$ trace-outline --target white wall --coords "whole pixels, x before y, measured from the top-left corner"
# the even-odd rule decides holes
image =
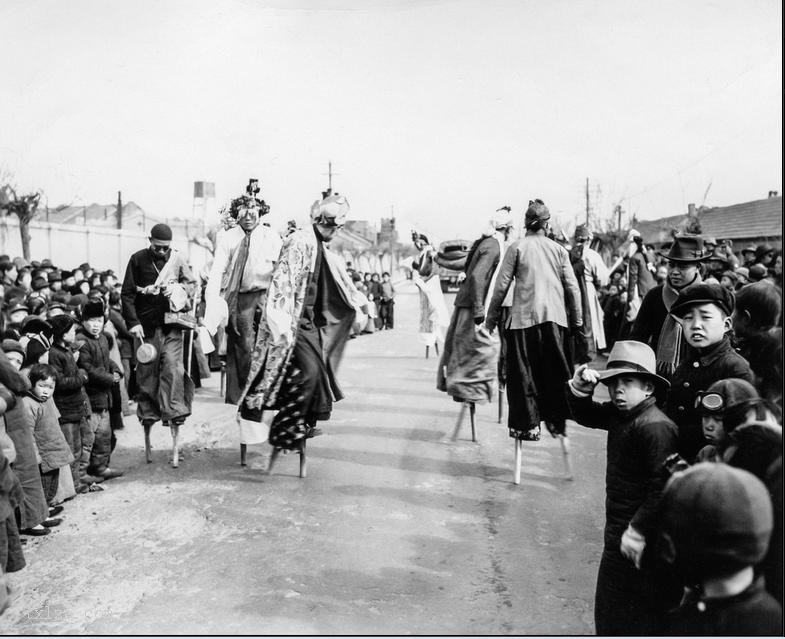
[[[31,244],[31,259],[39,261],[49,257],[57,267],[71,270],[86,261],[97,270],[113,269],[122,279],[130,255],[149,244],[146,233],[95,226],[82,226],[35,221],[30,224]],[[0,254],[6,254],[12,258],[22,255],[21,239],[17,219],[3,216],[0,220]],[[197,273],[211,258],[209,250],[188,241],[186,237],[174,237],[173,246],[185,253]]]

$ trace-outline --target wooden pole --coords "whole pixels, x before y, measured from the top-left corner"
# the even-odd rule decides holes
[[[521,475],[521,468],[522,446],[522,440],[515,438],[515,455],[514,478],[514,484],[519,486]]]
[[[464,403],[462,403],[455,426],[455,428],[452,437],[453,441],[457,440],[460,429],[468,406]]]
[[[121,191],[118,191],[117,208],[117,217],[116,215],[117,223],[117,229],[122,229],[122,216],[123,208],[122,202]]]
[[[299,474],[300,478],[306,478],[307,472],[306,446],[306,439],[307,438],[303,437],[300,443],[300,469]]]
[[[566,474],[566,479],[571,480],[573,479],[571,460],[570,442],[566,435],[559,435],[559,439],[561,445]]]
[[[474,402],[469,403],[470,424],[471,426],[472,442],[477,442],[476,432],[475,419],[475,415],[476,407]]]
[[[589,224],[590,212],[589,179],[587,176],[586,181],[585,193],[586,199],[586,224],[588,229]]]

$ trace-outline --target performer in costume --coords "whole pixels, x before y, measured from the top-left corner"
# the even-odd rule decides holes
[[[412,231],[412,240],[419,253],[412,262],[413,273],[412,278],[419,291],[420,303],[420,326],[419,335],[421,340],[426,346],[426,358],[430,346],[434,346],[438,352],[438,342],[444,342],[443,331],[449,324],[449,315],[445,304],[436,262],[436,251],[429,241],[427,236],[417,231]]]
[[[263,411],[277,411],[269,428],[269,441],[275,450],[299,448],[303,439],[319,434],[315,422],[329,419],[333,402],[343,397],[335,376],[347,340],[356,316],[364,316],[356,289],[346,271],[342,259],[324,246],[342,225],[349,211],[349,204],[344,196],[327,192],[311,206],[311,227],[292,232],[286,237],[278,260],[275,264],[251,359],[249,380],[240,398],[239,418],[241,422],[261,422]]]
[[[279,234],[261,223],[261,218],[269,213],[269,205],[257,197],[259,190],[256,180],[251,179],[244,195],[232,200],[226,212],[228,217],[237,221],[237,225],[218,232],[214,257],[205,290],[205,325],[212,336],[216,333],[220,324],[226,321],[227,352],[225,403],[236,404],[247,380],[260,317],[272,276],[273,264],[278,258],[282,244]],[[265,439],[246,441],[241,434],[241,443],[259,443]]]
[[[149,442],[150,429],[155,422],[161,420],[165,426],[171,427],[173,436],[173,465],[177,466],[177,430],[191,413],[194,385],[184,361],[184,354],[191,350],[195,317],[191,326],[188,315],[192,310],[196,280],[183,255],[171,247],[172,231],[166,224],[156,224],[151,230],[149,247],[133,254],[129,260],[121,292],[123,316],[130,332],[136,339],[154,347],[155,356],[151,361],[138,363],[136,370],[137,383],[139,388],[137,414],[145,429],[147,462],[151,461]]]
[[[582,333],[582,313],[579,288],[566,250],[545,236],[551,215],[542,200],[530,201],[525,217],[526,235],[507,248],[486,317],[484,326],[491,332],[496,329],[500,308],[514,279],[515,289],[507,339],[507,395],[509,407],[508,424],[510,436],[517,439],[535,441],[539,439],[541,419],[554,436],[565,434],[568,414],[563,396],[563,386],[572,375],[572,357],[568,329],[577,334]]]
[[[465,274],[455,300],[455,307],[445,341],[445,345],[438,372],[437,389],[448,393],[456,402],[486,403],[491,400],[497,375],[496,368],[498,350],[495,341],[483,325],[494,284],[498,274],[506,240],[512,228],[512,221],[509,210],[499,209],[489,223],[488,228],[472,246],[466,259]]]
[[[604,330],[604,315],[597,293],[597,289],[607,285],[609,278],[609,272],[600,255],[590,247],[591,233],[586,225],[582,224],[576,227],[570,252],[570,256],[574,271],[580,288],[583,314],[583,322],[588,350],[579,356],[576,348],[576,364],[585,363],[591,360],[596,353],[606,349],[606,342]]]

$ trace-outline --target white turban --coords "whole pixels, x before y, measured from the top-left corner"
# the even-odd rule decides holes
[[[311,208],[311,222],[317,222],[322,221],[332,223],[336,225],[342,225],[346,221],[350,208],[348,201],[345,196],[336,193],[330,195],[322,200],[318,200],[314,202]]]

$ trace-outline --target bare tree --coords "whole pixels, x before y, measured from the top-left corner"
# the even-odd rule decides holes
[[[4,184],[0,189],[0,214],[5,215],[13,214],[18,216],[23,255],[24,259],[30,260],[30,246],[31,238],[29,225],[37,213],[41,196],[40,192],[18,195],[15,188],[9,184]]]

